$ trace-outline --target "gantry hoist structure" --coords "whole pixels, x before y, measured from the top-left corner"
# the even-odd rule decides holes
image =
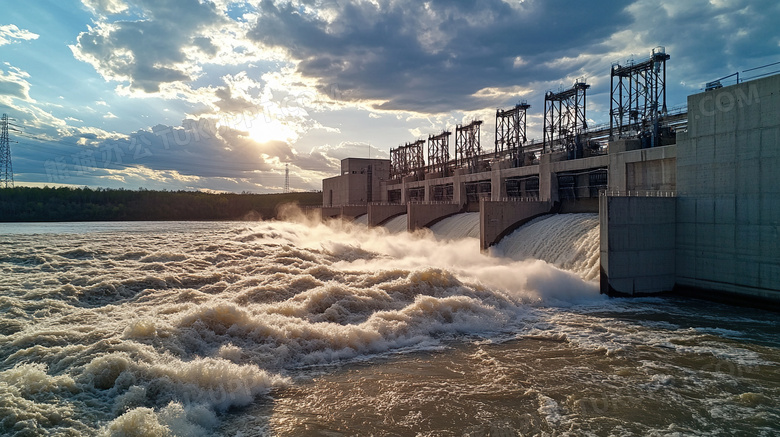
[[[543,146],[543,154],[555,151],[566,151],[571,159],[581,155],[582,141],[579,137],[587,128],[586,113],[586,90],[591,87],[583,81],[577,80],[571,88],[556,93],[549,91],[545,94],[544,111]]]
[[[450,159],[449,148],[449,138],[452,132],[444,131],[437,135],[429,135],[428,142],[428,163],[429,173],[441,172],[442,176],[447,176],[447,165]]]
[[[411,143],[407,143],[403,146],[390,150],[391,163],[390,174],[391,179],[395,179],[413,175],[424,169],[425,164],[423,150],[426,141],[421,139]]]
[[[526,141],[526,115],[527,109],[531,107],[527,102],[522,101],[513,108],[505,110],[497,109],[496,114],[495,139],[495,157],[499,159],[507,157],[511,160],[513,166],[518,166],[522,164],[522,147]]]
[[[650,58],[640,63],[628,62],[624,65],[613,64],[611,68],[610,129],[610,140],[637,137],[649,137],[651,142],[650,147],[657,146],[660,123],[667,113],[665,84],[666,80],[666,61],[671,58],[665,51],[665,47],[656,47],[652,52]]]
[[[475,120],[467,125],[456,125],[455,150],[455,165],[458,167],[467,167],[471,173],[478,170],[478,160],[482,152],[480,141],[480,127],[483,122],[482,120]]]

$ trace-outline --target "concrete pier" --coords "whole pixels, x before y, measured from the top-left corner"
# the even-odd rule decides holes
[[[600,201],[600,247],[601,293],[613,295],[637,295],[658,293],[672,290],[675,283],[675,251],[676,201],[675,197],[601,196]]]

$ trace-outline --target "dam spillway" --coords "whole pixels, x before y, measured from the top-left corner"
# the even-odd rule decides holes
[[[491,255],[516,261],[533,260],[541,260],[564,270],[570,271],[589,281],[597,280],[599,275],[599,219],[597,214],[589,213],[555,214],[541,216],[532,220],[505,237],[489,251]],[[446,240],[479,239],[479,213],[463,213],[448,217],[429,227],[437,240]],[[394,234],[404,232],[406,216],[399,216],[384,225],[385,229]]]
[[[490,250],[493,254],[516,260],[535,259],[543,260],[560,268],[574,272],[587,280],[597,280],[599,275],[599,222],[597,214],[585,213],[578,214],[560,214],[539,217],[524,225],[504,238]]]
[[[342,162],[342,176],[324,181],[322,217],[367,215],[378,220],[405,212],[408,230],[437,226],[444,218],[460,213],[479,214],[480,250],[493,250],[525,223],[549,213],[590,213],[599,215],[599,277],[603,294],[643,296],[669,291],[740,303],[747,302],[780,306],[780,230],[780,193],[776,188],[776,170],[780,164],[780,75],[776,74],[728,86],[717,87],[689,96],[685,112],[666,118],[668,130],[623,132],[619,136],[597,139],[598,146],[580,154],[555,149],[536,151],[521,160],[486,154],[457,167],[421,169],[419,173],[398,179],[389,178],[391,161],[348,159]],[[345,193],[361,193],[371,186],[373,202],[334,204],[329,193],[336,179],[356,182]],[[367,183],[368,176],[377,177],[376,184]],[[377,176],[384,167],[388,173]]]

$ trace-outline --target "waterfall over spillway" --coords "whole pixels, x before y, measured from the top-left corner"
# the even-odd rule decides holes
[[[599,275],[599,219],[597,214],[559,214],[544,216],[531,221],[501,240],[498,245],[494,246],[491,250],[494,255],[506,257],[517,260],[533,258],[543,260],[563,269],[576,273],[587,280],[596,280]]]
[[[449,239],[453,240],[467,238],[480,238],[480,230],[479,213],[473,212],[471,213],[462,213],[451,216],[444,219],[430,227],[434,234],[441,239]]]
[[[383,225],[389,232],[394,233],[399,233],[407,231],[408,226],[407,223],[407,214],[403,214],[393,218],[389,220],[385,223]]]
[[[364,225],[368,226],[368,215],[366,214],[362,214],[364,215],[357,216],[353,221],[354,224]]]

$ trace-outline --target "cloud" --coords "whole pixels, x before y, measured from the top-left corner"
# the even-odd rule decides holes
[[[9,67],[7,71],[0,70],[0,101],[7,100],[2,98],[4,96],[15,98],[25,101],[31,101],[29,94],[30,84],[27,80],[30,76],[26,72],[14,67]],[[10,102],[7,103],[10,107]]]
[[[777,60],[777,23],[780,18],[780,3],[773,0],[738,0],[720,1],[694,0],[682,2],[665,2],[661,4],[651,0],[638,0],[626,9],[640,26],[635,36],[648,47],[664,45],[672,57],[668,68],[673,68],[676,76],[698,88],[705,82],[736,71],[758,66]],[[673,39],[668,35],[669,29],[675,30]],[[621,41],[615,41],[616,46]]]
[[[738,69],[735,60],[753,59],[752,67],[776,55],[778,39],[776,29],[780,4],[771,0],[670,1],[640,0],[629,3],[608,0],[597,2],[475,0],[456,2],[440,0],[421,2],[415,0],[337,1],[282,1],[260,0],[256,22],[248,34],[256,43],[281,50],[296,61],[296,72],[322,89],[336,85],[343,91],[338,98],[349,103],[369,102],[374,109],[436,113],[510,105],[524,97],[540,108],[544,91],[562,86],[567,88],[578,77],[594,84],[593,93],[607,92],[610,63],[648,57],[653,46],[665,45],[672,56],[670,73],[697,83],[719,68]],[[679,101],[686,96],[679,89]]]
[[[24,29],[20,29],[14,24],[0,26],[0,46],[13,43],[14,42],[19,42],[13,40],[32,40],[37,39],[39,35]]]
[[[158,125],[126,135],[121,135],[93,129],[82,128],[56,138],[23,139],[26,146],[19,150],[14,158],[17,172],[23,178],[60,184],[118,187],[126,186],[165,189],[211,189],[240,192],[245,190],[255,192],[282,191],[285,165],[289,163],[293,189],[319,189],[321,179],[339,171],[339,160],[318,152],[299,154],[288,143],[280,141],[257,142],[246,136],[246,132],[218,125],[215,119],[185,119],[180,126]]]
[[[346,141],[335,145],[325,145],[314,148],[312,152],[337,160],[340,164],[340,160],[351,157],[364,158],[389,159],[389,155],[386,150],[382,150],[372,145],[364,143]]]
[[[99,14],[115,14],[120,13],[127,10],[128,8],[127,4],[120,0],[82,0],[83,4],[92,11]]]
[[[213,47],[209,35],[213,33],[218,34],[220,26],[227,26],[231,23],[213,3],[194,0],[184,0],[161,2],[150,0],[139,0],[133,3],[141,12],[144,19],[132,21],[128,20],[109,21],[102,16],[95,26],[77,36],[77,44],[70,47],[76,58],[92,65],[107,80],[127,82],[131,88],[148,93],[160,92],[161,85],[174,82],[186,82],[195,79],[200,69],[200,63],[209,59],[197,59],[196,54],[213,53]],[[95,9],[104,10],[117,1],[86,2]],[[187,52],[191,48],[195,48],[197,53]]]
[[[495,102],[477,94],[480,89],[507,87],[544,78],[545,69],[530,67],[546,59],[574,54],[586,48],[593,49],[610,36],[626,18],[618,2],[606,1],[598,9],[586,3],[529,0],[515,6],[500,0],[487,0],[463,2],[401,0],[368,2],[314,2],[309,10],[300,8],[294,3],[265,0],[260,3],[260,16],[248,36],[261,44],[282,49],[297,62],[297,71],[306,77],[315,78],[322,88],[336,83],[344,92],[344,100],[375,100],[377,109],[435,112],[476,109]]]

